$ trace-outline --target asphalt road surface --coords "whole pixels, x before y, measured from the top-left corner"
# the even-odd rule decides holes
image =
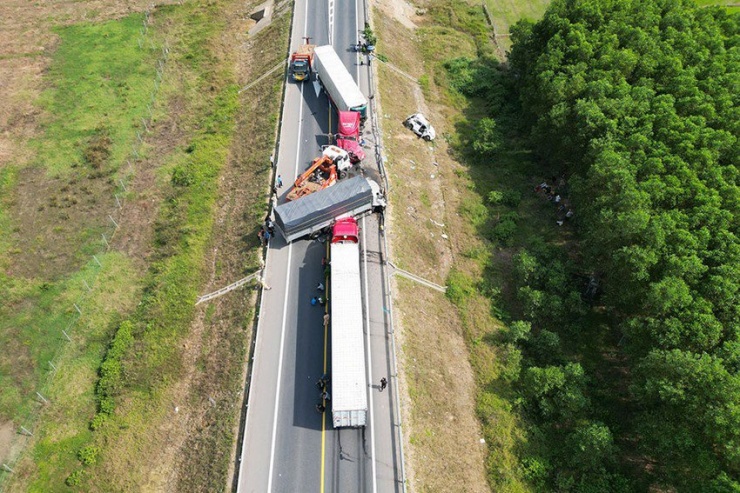
[[[331,369],[330,338],[323,325],[324,308],[309,302],[318,292],[315,286],[324,280],[322,262],[327,246],[319,241],[299,240],[287,245],[281,237],[271,239],[267,255],[265,282],[271,289],[263,291],[258,325],[244,437],[239,465],[238,492],[382,492],[403,491],[398,423],[394,411],[394,383],[388,313],[389,293],[385,290],[382,238],[377,215],[361,218],[362,273],[369,403],[368,426],[363,429],[332,429],[330,404],[322,415],[314,407],[321,400],[315,382]],[[298,84],[288,81],[276,166],[285,186],[279,191],[281,203],[293,181],[321,151],[321,146],[327,144],[327,133],[336,131],[336,118],[323,91],[318,93],[313,82]],[[367,66],[358,64],[361,56],[349,48],[357,42],[365,14],[361,0],[352,0],[336,5],[334,0],[297,0],[295,6],[291,46],[293,50],[309,35],[317,46],[331,43],[366,95],[370,96]],[[372,148],[366,148],[367,158],[363,163],[364,173],[380,182]],[[383,393],[378,389],[381,377],[388,377],[389,386]],[[371,146],[374,141],[367,124],[365,138]]]

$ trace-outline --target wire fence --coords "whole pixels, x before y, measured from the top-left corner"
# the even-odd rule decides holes
[[[140,50],[149,50],[157,55],[155,76],[146,105],[145,117],[141,118],[128,154],[119,165],[113,193],[114,208],[103,213],[105,225],[101,230],[98,251],[90,257],[90,268],[83,269],[84,273],[80,286],[82,293],[71,305],[64,310],[64,314],[69,314],[58,334],[57,345],[51,358],[43,364],[42,370],[47,371],[46,376],[29,397],[33,401],[29,412],[22,416],[17,416],[13,421],[16,433],[10,447],[10,455],[2,464],[0,471],[0,489],[11,474],[15,473],[16,466],[23,457],[29,443],[39,428],[45,409],[55,404],[51,397],[56,376],[65,371],[65,362],[74,349],[80,349],[86,344],[82,327],[88,310],[96,310],[90,300],[96,292],[100,275],[107,267],[104,255],[111,250],[111,243],[123,220],[126,200],[132,196],[131,185],[136,173],[136,164],[142,160],[142,147],[152,126],[154,106],[166,73],[170,50],[168,40],[158,44],[154,36],[149,36],[149,30],[155,5],[151,4],[146,10],[136,42]]]

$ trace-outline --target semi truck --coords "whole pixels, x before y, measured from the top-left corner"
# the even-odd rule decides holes
[[[337,111],[354,111],[359,113],[362,120],[366,119],[368,101],[331,45],[314,47],[314,67],[320,82]]]
[[[311,75],[311,71],[313,66],[314,53],[315,45],[309,43],[310,38],[304,38],[305,43],[299,47],[291,56],[290,61],[290,69],[293,80],[299,82],[309,80]]]
[[[361,121],[359,113],[352,111],[338,111],[338,131],[336,137],[336,145],[348,153],[352,163],[357,163],[365,159],[365,153],[361,145],[360,138]]]
[[[335,186],[323,189],[294,201],[288,202],[278,205],[274,208],[275,226],[288,243],[300,238],[314,236],[322,232],[333,224],[336,218],[345,215],[357,217],[363,214],[384,210],[386,202],[377,183],[362,176],[356,176],[345,180],[339,181]]]
[[[330,301],[331,343],[332,421],[334,428],[353,427],[362,427],[366,425],[368,405],[363,322],[363,314],[360,269],[359,231],[356,219],[352,217],[344,217],[334,222],[329,250],[330,272],[329,297]]]
[[[345,179],[348,171],[352,166],[349,155],[346,151],[336,146],[330,145],[323,150],[322,155],[313,160],[311,164],[302,175],[296,179],[293,186],[287,195],[286,200],[291,201],[331,186],[335,184],[339,178]]]

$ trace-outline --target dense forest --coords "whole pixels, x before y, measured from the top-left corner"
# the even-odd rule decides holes
[[[578,491],[740,491],[740,193],[738,167],[740,152],[740,19],[719,8],[697,8],[692,2],[669,0],[554,0],[540,22],[523,21],[514,26],[508,67],[495,67],[495,62],[454,62],[447,66],[462,93],[487,99],[490,116],[479,121],[477,152],[492,155],[508,137],[502,128],[513,128],[532,150],[548,187],[567,192],[574,238],[571,252],[538,242],[520,248],[513,259],[519,310],[512,310],[508,334],[501,344],[510,370],[504,373],[516,395],[516,407],[528,424],[527,437],[519,452],[523,477],[537,490]]]

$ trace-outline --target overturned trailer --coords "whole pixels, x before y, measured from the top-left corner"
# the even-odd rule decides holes
[[[337,217],[348,215],[357,217],[365,213],[384,209],[386,203],[377,183],[364,177],[358,176],[353,178],[339,182],[333,186],[316,192],[291,202],[284,203],[275,207],[275,225],[287,242],[319,233],[331,225]]]

